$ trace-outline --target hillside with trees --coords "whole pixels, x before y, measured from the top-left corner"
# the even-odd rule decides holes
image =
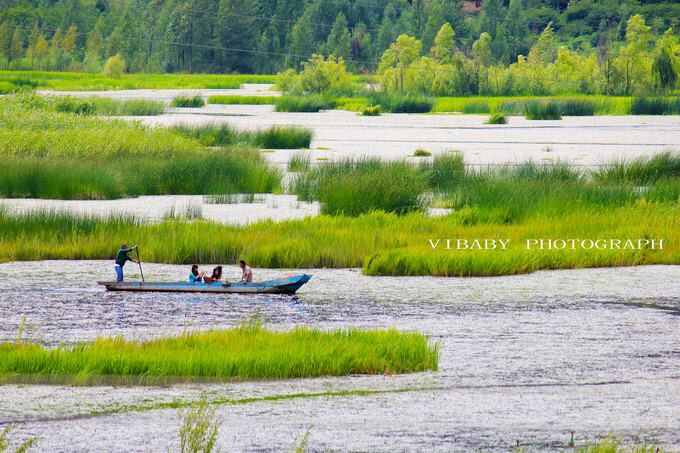
[[[551,92],[550,88],[523,84],[528,78],[550,80],[566,74],[586,92],[609,92],[592,84],[617,85],[614,91],[629,95],[637,85],[673,88],[677,82],[679,48],[677,31],[680,26],[680,5],[673,1],[651,0],[486,0],[479,2],[452,0],[306,0],[248,1],[238,0],[4,0],[0,12],[0,69],[24,69],[102,73],[249,73],[274,74],[290,69],[301,70],[304,62],[315,56],[340,58],[351,72],[369,74],[394,70],[393,90],[419,90],[437,94],[515,92]]]

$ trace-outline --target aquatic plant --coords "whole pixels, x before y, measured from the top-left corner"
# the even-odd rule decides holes
[[[215,421],[215,409],[208,406],[207,402],[204,400],[187,407],[179,409],[180,427],[180,449],[181,453],[209,453],[213,451],[217,440],[217,433],[221,422]]]
[[[279,332],[268,329],[255,320],[243,323],[237,327],[226,330],[186,333],[178,337],[160,339],[139,343],[119,338],[98,338],[91,342],[60,346],[54,349],[49,349],[36,344],[21,344],[7,343],[0,345],[0,374],[30,375],[34,381],[49,380],[50,376],[96,376],[181,377],[188,380],[278,379],[332,375],[402,373],[437,369],[439,354],[439,343],[432,344],[426,335],[394,330],[373,330],[361,331],[354,329],[329,331],[299,326],[289,332]]]
[[[413,157],[428,157],[432,155],[432,153],[428,151],[421,148],[419,148],[414,152]]]
[[[171,102],[171,107],[182,108],[197,108],[205,106],[205,101],[202,96],[198,95],[194,95],[193,97],[181,95],[174,98]]]
[[[380,110],[381,106],[379,105],[374,105],[376,106],[372,106],[365,108],[362,112],[362,116],[379,116],[381,115]]]
[[[7,425],[4,429],[0,435],[0,453],[9,453],[10,451],[13,453],[23,453],[30,449],[31,447],[35,447],[38,441],[38,437],[34,437],[23,442],[16,446],[16,448],[12,450],[8,450],[10,447],[10,435],[11,431],[15,429],[17,425],[15,424],[13,425]]]
[[[507,124],[508,121],[506,116],[503,114],[498,113],[493,115],[484,123],[487,124]]]

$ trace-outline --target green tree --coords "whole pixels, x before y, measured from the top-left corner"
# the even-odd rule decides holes
[[[648,50],[650,41],[650,37],[649,33],[650,27],[645,25],[644,19],[639,15],[633,15],[627,20],[626,37],[626,44],[620,48],[619,55],[616,59],[616,63],[623,77],[624,91],[625,95],[630,95],[632,86],[635,84],[645,85],[645,74],[651,74],[651,68],[646,68],[651,65]]]
[[[678,38],[672,35],[672,29],[668,29],[661,38],[656,42],[654,54],[654,60],[652,66],[652,70],[655,86],[665,89],[671,89],[675,87],[678,77],[677,58],[680,53],[680,47],[678,44]]]
[[[408,90],[408,79],[411,74],[413,68],[419,59],[422,46],[421,41],[417,40],[413,37],[403,34],[398,37],[397,42],[390,46],[390,48],[383,53],[379,67],[379,71],[382,75],[383,79],[383,89],[403,92]]]
[[[47,56],[49,48],[49,44],[42,33],[40,33],[35,48],[35,56],[37,60],[39,70],[43,69],[42,63],[45,57]]]
[[[124,72],[126,67],[126,63],[121,55],[117,54],[107,60],[104,66],[103,74],[110,77],[120,78]]]
[[[291,35],[289,40],[289,45],[287,66],[289,67],[300,68],[305,57],[307,57],[313,53],[312,30],[307,15],[303,13],[303,15],[292,28]]]
[[[34,65],[35,51],[38,40],[40,33],[38,29],[38,23],[36,22],[33,28],[29,37],[28,46],[28,51],[31,55],[31,68],[33,71]]]
[[[434,45],[431,49],[431,54],[435,61],[440,64],[450,64],[452,60],[456,48],[454,39],[455,33],[450,24],[447,22],[442,25],[438,32],[434,41]]]
[[[341,11],[337,16],[333,25],[332,31],[329,35],[324,47],[324,54],[327,56],[333,55],[339,59],[345,60],[349,59],[350,52],[351,38],[348,29],[348,24],[344,15]]]
[[[473,52],[474,71],[478,84],[477,92],[483,92],[488,85],[488,68],[492,65],[491,36],[487,33],[482,33],[477,41],[475,41],[472,48]]]
[[[0,27],[0,57],[3,57],[8,60],[7,64],[9,64],[9,57],[10,53],[11,45],[12,34],[7,24],[3,23]]]
[[[554,46],[554,31],[551,21],[541,34],[536,44],[531,49],[528,56],[528,63],[534,65],[546,65],[556,59],[556,52]]]
[[[232,49],[255,50],[258,43],[259,22],[252,18],[260,16],[260,6],[257,0],[248,1],[238,0],[220,0],[219,5],[217,24],[215,36],[221,46]],[[250,53],[226,50],[224,54],[227,71],[237,70],[241,72],[251,72],[253,59]]]
[[[14,32],[11,39],[9,56],[8,61],[8,67],[11,62],[19,60],[23,55],[23,42],[21,37],[21,33],[19,28],[15,28]]]

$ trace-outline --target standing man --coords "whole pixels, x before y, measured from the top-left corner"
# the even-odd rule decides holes
[[[241,282],[245,284],[246,283],[251,282],[252,284],[252,271],[250,267],[245,264],[247,263],[243,260],[240,260],[239,265],[242,269],[243,270]]]
[[[123,282],[123,266],[127,261],[131,261],[135,263],[140,263],[126,255],[133,250],[137,248],[137,245],[133,246],[134,247],[128,249],[126,244],[123,244],[121,248],[118,252],[116,257],[114,269],[115,269],[117,277],[117,282]]]

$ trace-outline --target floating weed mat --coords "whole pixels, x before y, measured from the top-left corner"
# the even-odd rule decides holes
[[[394,330],[380,330],[360,331],[356,329],[328,331],[299,326],[289,332],[275,332],[264,327],[257,321],[250,321],[231,329],[187,334],[176,337],[137,343],[120,338],[98,338],[94,341],[49,349],[35,344],[7,343],[0,345],[0,374],[6,383],[21,378],[33,383],[54,383],[69,377],[74,384],[88,384],[120,378],[126,382],[137,380],[140,384],[162,382],[165,378],[174,383],[180,376],[184,382],[204,379],[220,381],[274,379],[361,374],[382,374],[405,373],[437,369],[439,356],[439,343],[432,344],[426,335]]]

